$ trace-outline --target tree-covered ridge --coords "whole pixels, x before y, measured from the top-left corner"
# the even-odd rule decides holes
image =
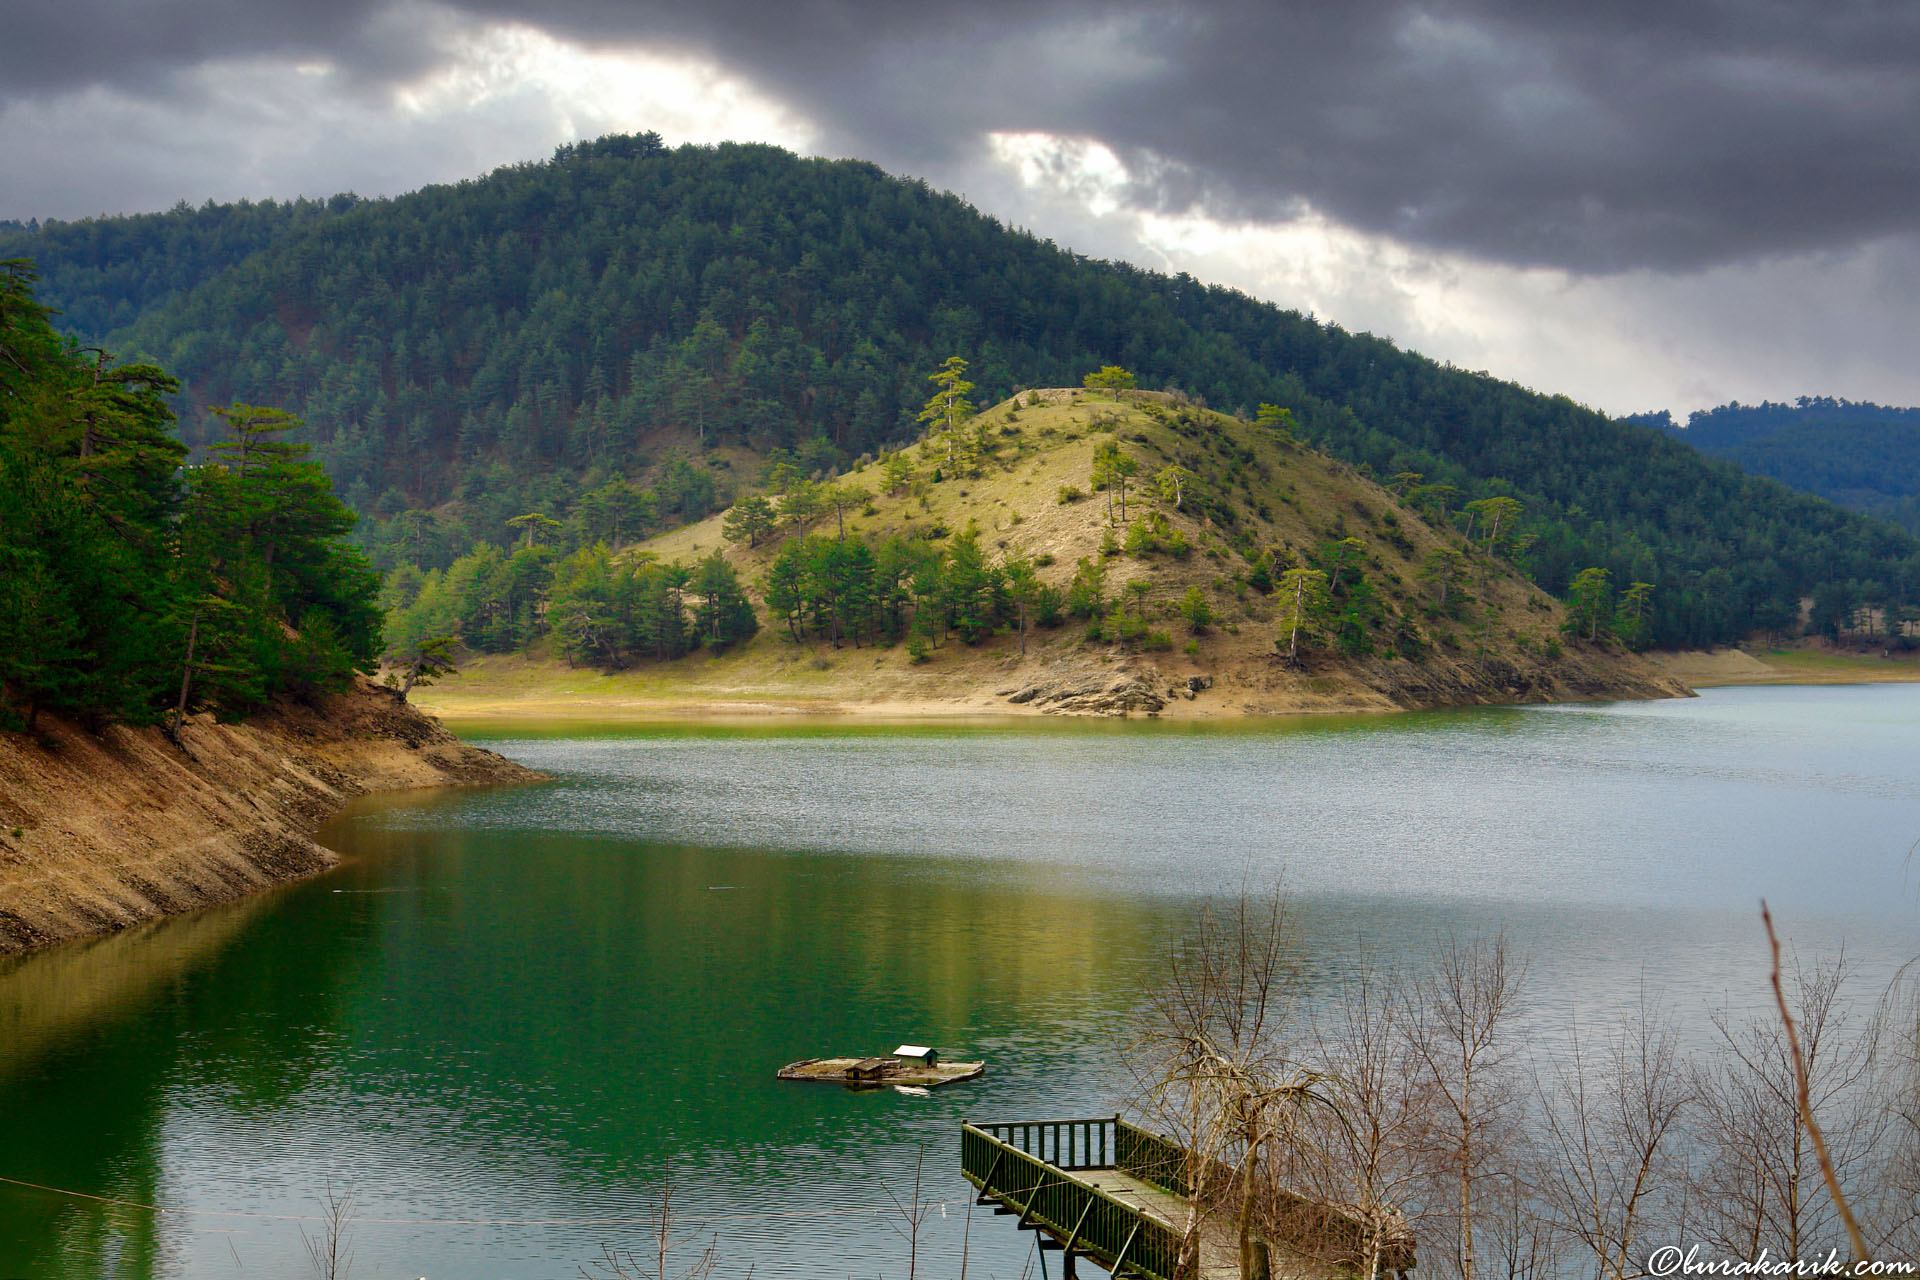
[[[1413,471],[1469,500],[1511,495],[1525,506],[1531,573],[1559,594],[1587,567],[1655,585],[1651,635],[1661,645],[1701,644],[1795,623],[1799,598],[1835,581],[1907,600],[1920,580],[1920,542],[1702,456],[1661,432],[1424,358],[1227,290],[1081,257],[1003,226],[956,199],[857,162],[806,160],[768,146],[665,147],[649,134],[562,148],[550,162],[505,168],[481,179],[291,220],[266,248],[228,266],[144,311],[119,340],[180,372],[197,402],[284,402],[312,424],[318,455],[368,521],[361,536],[383,568],[433,540],[442,568],[477,540],[510,546],[504,518],[535,511],[567,521],[609,484],[651,491],[659,525],[694,517],[746,487],[743,470],[781,449],[823,470],[912,437],[926,370],[959,352],[988,404],[1023,386],[1074,384],[1086,370],[1117,362],[1147,387],[1173,387],[1246,417],[1262,402],[1289,408],[1304,439],[1382,475]],[[0,251],[26,253],[57,242],[75,271],[93,270],[90,314],[110,309],[113,280],[143,278],[148,268],[79,252],[71,227],[0,235]]]
[[[209,202],[197,209],[183,202],[164,213],[26,223],[0,221],[0,258],[31,257],[42,277],[40,301],[54,309],[59,326],[88,342],[99,342],[279,240],[295,226],[344,211],[359,203],[358,196],[340,195],[324,200]]]
[[[339,688],[379,647],[374,578],[360,553],[342,540],[354,524],[320,467],[286,436],[298,423],[283,412],[239,404],[215,412],[220,432],[205,463],[187,468],[166,397],[175,381],[152,364],[114,365],[104,351],[83,348],[53,331],[23,262],[0,263],[0,728],[31,728],[41,711],[145,725],[205,707],[239,715],[281,692],[308,696]]]
[[[1749,473],[1768,477],[1855,510],[1888,520],[1911,532],[1920,533],[1920,408],[1897,408],[1827,397],[1801,397],[1791,403],[1731,404],[1692,413],[1683,429],[1664,413],[1642,419],[1675,432],[1678,438],[1707,453],[1732,461]]]

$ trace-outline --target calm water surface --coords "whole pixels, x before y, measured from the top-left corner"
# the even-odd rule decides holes
[[[1416,958],[1444,931],[1503,928],[1532,958],[1525,1036],[1545,1056],[1575,1015],[1593,1020],[1653,988],[1696,1027],[1711,1008],[1760,1006],[1766,967],[1754,906],[1767,896],[1802,954],[1852,953],[1867,1002],[1920,943],[1911,847],[1920,833],[1920,687],[1720,690],[1693,701],[1194,728],[1146,723],[568,730],[483,740],[555,777],[545,786],[363,802],[322,836],[349,857],[336,873],[245,903],[0,965],[0,1239],[0,1277],[298,1276],[324,1188],[351,1194],[357,1277],[573,1277],[606,1246],[640,1249],[670,1162],[677,1224],[717,1241],[725,1274],[816,1279],[906,1275],[901,1214],[924,1150],[923,1275],[957,1272],[967,1198],[956,1171],[956,1120],[1108,1114],[1126,1092],[1112,1052],[1142,989],[1198,900],[1284,875],[1298,905],[1308,998],[1361,954]],[[773,1067],[804,1055],[885,1050],[904,1039],[990,1060],[988,1079],[919,1097],[775,1083]],[[988,1215],[971,1224],[969,1274],[1021,1276],[1031,1237]]]

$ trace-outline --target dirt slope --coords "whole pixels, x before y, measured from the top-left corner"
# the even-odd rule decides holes
[[[155,729],[111,727],[98,737],[68,723],[43,719],[39,735],[0,734],[0,953],[21,951],[219,902],[327,869],[338,857],[309,838],[349,797],[379,790],[530,781],[540,776],[490,752],[460,743],[435,721],[365,684],[316,708],[287,705],[233,726],[196,716],[182,731],[183,752]]]

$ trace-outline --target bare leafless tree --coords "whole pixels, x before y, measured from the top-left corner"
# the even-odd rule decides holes
[[[1223,1207],[1236,1215],[1241,1277],[1251,1280],[1256,1264],[1257,1188],[1266,1185],[1261,1159],[1291,1145],[1303,1109],[1324,1101],[1317,1076],[1295,1057],[1288,1040],[1297,977],[1286,897],[1278,888],[1264,893],[1243,892],[1233,904],[1203,906],[1188,937],[1170,954],[1165,979],[1149,998],[1143,1032],[1128,1048],[1127,1059],[1141,1087],[1139,1101],[1154,1122],[1187,1149],[1190,1206],[1180,1267],[1190,1275],[1196,1266],[1202,1214],[1208,1206]]]
[[[1869,1222],[1874,1224],[1874,1245],[1883,1256],[1920,1259],[1920,975],[1910,966],[1893,986],[1878,1011],[1883,1027],[1874,1081],[1875,1105],[1887,1118],[1887,1132],[1875,1178],[1877,1194],[1869,1203]]]
[[[581,1269],[586,1280],[706,1280],[720,1263],[717,1238],[709,1234],[706,1244],[683,1265],[675,1256],[697,1241],[699,1232],[682,1233],[675,1227],[673,1205],[674,1185],[671,1161],[664,1168],[652,1230],[653,1242],[652,1256],[649,1260],[631,1251],[602,1246],[602,1256]]]
[[[1402,970],[1377,970],[1363,957],[1339,986],[1330,1004],[1315,1014],[1310,1033],[1312,1061],[1330,1106],[1303,1113],[1299,1139],[1286,1170],[1292,1184],[1314,1201],[1336,1210],[1353,1224],[1350,1232],[1295,1233],[1287,1242],[1298,1251],[1344,1267],[1365,1278],[1404,1269],[1411,1260],[1421,1204],[1419,1193],[1426,1180],[1425,1141],[1431,1128],[1432,1094],[1411,1053],[1413,983]]]
[[[933,1207],[924,1203],[922,1199],[925,1147],[923,1142],[917,1150],[914,1180],[909,1198],[903,1201],[892,1187],[883,1183],[883,1188],[901,1219],[899,1223],[889,1222],[889,1226],[908,1243],[908,1256],[907,1280],[917,1280],[921,1229]],[[965,1269],[964,1245],[963,1241],[962,1271]]]
[[[1502,1175],[1497,1157],[1507,1144],[1501,1139],[1518,1096],[1512,1071],[1513,1048],[1507,1035],[1508,1025],[1521,1006],[1526,967],[1510,950],[1503,933],[1487,937],[1443,939],[1430,973],[1418,982],[1411,1046],[1424,1079],[1432,1088],[1437,1120],[1434,1149],[1452,1185],[1454,1202],[1450,1234],[1454,1264],[1462,1280],[1476,1280],[1476,1191],[1482,1181]]]
[[[1610,1028],[1598,1045],[1582,1039],[1576,1023],[1566,1053],[1539,1084],[1540,1126],[1546,1148],[1541,1189],[1544,1206],[1560,1230],[1592,1256],[1599,1280],[1627,1280],[1644,1273],[1644,1240],[1668,1243],[1683,1238],[1687,1183],[1685,1126],[1696,1097],[1696,1077],[1680,1051],[1674,1019],[1643,989],[1637,1006]]]
[[[1483,1140],[1483,1149],[1499,1151],[1499,1159],[1490,1159],[1475,1193],[1475,1210],[1480,1222],[1476,1237],[1481,1275],[1489,1280],[1552,1280],[1564,1274],[1563,1237],[1545,1211],[1537,1191],[1544,1175],[1543,1152],[1508,1133],[1498,1144]]]
[[[1834,1246],[1849,1251],[1838,1207],[1829,1191],[1802,1110],[1795,1047],[1780,1016],[1760,1013],[1741,1019],[1724,1010],[1714,1014],[1715,1046],[1696,1072],[1702,1161],[1693,1187],[1694,1226],[1702,1242],[1732,1257],[1753,1258],[1763,1247],[1784,1258],[1806,1257]],[[1794,960],[1781,971],[1782,1000],[1791,1010],[1807,1094],[1805,1111],[1819,1118],[1837,1184],[1850,1185],[1867,1175],[1877,1140],[1888,1129],[1890,1117],[1871,1105],[1872,1038],[1842,994],[1851,966],[1844,953],[1808,968]]]

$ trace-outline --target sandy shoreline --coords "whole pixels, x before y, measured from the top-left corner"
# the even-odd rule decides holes
[[[1828,685],[1920,682],[1920,662],[1915,655],[1880,657],[1871,655],[1805,648],[1785,650],[1720,649],[1709,651],[1681,651],[1652,653],[1646,656],[1663,671],[1695,688],[1765,685]]]
[[[957,702],[943,699],[862,701],[779,697],[725,701],[706,699],[602,699],[581,695],[541,697],[481,697],[438,700],[415,698],[416,706],[447,724],[500,721],[557,722],[585,720],[616,722],[659,723],[679,721],[756,723],[813,718],[885,721],[929,719],[982,719],[1013,720],[1037,717],[1039,713],[997,701]]]
[[[842,722],[970,721],[1012,723],[1038,718],[1057,719],[1031,705],[1017,705],[993,694],[944,692],[921,697],[903,696],[897,685],[872,698],[849,697],[837,690],[816,695],[735,687],[718,690],[700,681],[677,696],[666,681],[650,680],[643,690],[624,688],[622,677],[593,677],[574,671],[564,681],[540,679],[539,664],[514,663],[509,671],[499,671],[499,658],[484,664],[479,678],[454,680],[416,693],[414,701],[424,711],[454,725],[506,724],[557,725],[567,722],[757,724],[824,718]],[[1644,658],[1663,675],[1695,689],[1763,685],[1824,685],[1920,682],[1920,660],[1812,650],[1723,650],[1650,653]],[[1389,714],[1407,710],[1377,698],[1352,697],[1284,699],[1268,695],[1257,710],[1230,697],[1170,702],[1154,718],[1181,721],[1243,721],[1248,719]],[[553,688],[554,683],[605,685],[599,690]]]

